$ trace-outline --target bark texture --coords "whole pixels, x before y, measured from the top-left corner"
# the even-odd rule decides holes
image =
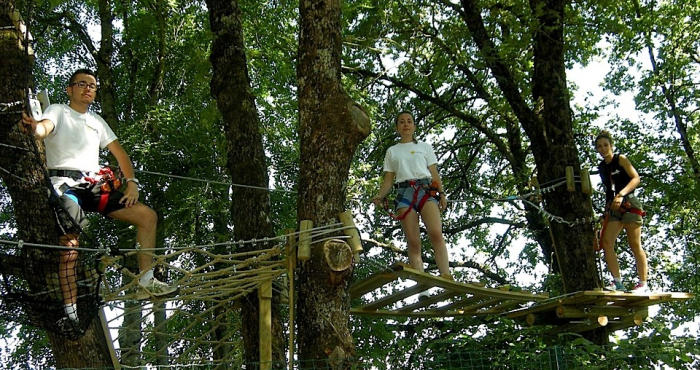
[[[315,226],[337,221],[337,215],[344,210],[349,167],[357,146],[369,133],[369,119],[364,111],[350,99],[341,86],[341,9],[339,0],[301,0],[300,5],[300,28],[297,77],[298,83],[300,153],[300,171],[298,183],[298,201],[297,210],[299,220],[312,220]],[[355,355],[353,340],[348,327],[349,317],[349,301],[348,288],[352,267],[341,277],[334,275],[325,261],[321,244],[312,244],[311,259],[301,265],[299,273],[297,317],[298,329],[298,353],[303,367],[304,361],[327,360],[332,368],[342,368],[347,366],[347,359]]]
[[[0,53],[3,57],[0,66],[0,103],[22,103],[0,114],[0,142],[19,148],[0,147],[0,166],[7,171],[0,171],[3,181],[11,196],[18,228],[18,238],[28,242],[52,244],[58,244],[59,233],[52,210],[49,205],[44,156],[42,142],[33,142],[34,138],[19,129],[20,112],[25,106],[23,102],[25,98],[24,88],[31,84],[31,71],[33,60],[26,52],[23,41],[24,36],[15,29],[7,28],[14,25],[12,14],[14,7],[14,1],[0,0]],[[83,336],[74,341],[54,332],[48,331],[48,336],[57,367],[108,367],[112,364],[99,318],[95,315]],[[25,265],[20,278],[26,280],[32,290],[44,290],[46,286],[45,276],[35,270],[41,267],[37,261],[57,261],[53,252],[40,249],[23,249]],[[64,310],[59,302],[60,307],[28,307],[26,313],[30,318],[43,310]]]
[[[263,148],[258,114],[251,88],[244,43],[240,9],[237,1],[207,1],[211,27],[214,37],[210,59],[214,71],[211,83],[211,91],[223,116],[228,145],[227,164],[233,183],[243,184],[267,188],[269,180],[267,170],[266,157]],[[274,231],[269,217],[270,209],[270,200],[268,191],[233,186],[232,193],[231,213],[234,227],[234,238],[239,241],[274,236]],[[259,361],[258,306],[257,291],[242,299],[242,328],[244,341],[246,362]],[[285,343],[279,316],[279,294],[274,294],[272,313],[273,361],[284,361]],[[256,248],[267,248],[270,246],[258,244]]]

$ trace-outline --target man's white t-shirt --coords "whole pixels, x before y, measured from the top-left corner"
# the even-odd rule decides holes
[[[437,163],[437,158],[431,145],[424,142],[410,143],[399,143],[392,146],[386,151],[384,162],[384,172],[395,172],[395,183],[416,179],[431,178],[431,173],[427,167]]]
[[[54,125],[54,129],[44,140],[46,148],[47,165],[48,169],[67,169],[87,172],[99,170],[99,150],[118,138],[106,122],[98,115],[92,112],[80,113],[64,104],[53,104],[43,113],[43,118],[51,120]]]
[[[64,104],[54,104],[49,106],[43,114],[43,119],[51,120],[55,127],[44,140],[46,151],[47,168],[52,169],[60,169],[77,170],[86,173],[99,171],[99,151],[118,138],[105,121],[98,114],[91,112],[81,113],[76,111]],[[57,177],[51,177],[52,182],[57,189],[63,183],[73,186],[76,182],[69,178]]]

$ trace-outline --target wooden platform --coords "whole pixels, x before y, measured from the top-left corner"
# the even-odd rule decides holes
[[[530,307],[517,309],[504,314],[504,316],[516,319],[523,319],[528,325],[557,325],[551,331],[552,333],[565,332],[581,332],[595,329],[606,325],[612,331],[626,328],[631,326],[640,325],[648,315],[648,307],[667,302],[691,299],[693,295],[688,293],[672,292],[666,292],[642,294],[604,291],[600,291],[581,291],[555,297],[536,303]]]
[[[350,289],[351,298],[354,303],[349,313],[357,315],[396,317],[456,317],[498,315],[523,320],[530,325],[555,325],[549,332],[583,332],[607,325],[612,331],[642,324],[648,315],[648,307],[666,302],[692,299],[692,294],[675,292],[642,294],[602,291],[581,291],[551,298],[546,295],[513,290],[509,287],[487,288],[481,283],[461,283],[418,271],[405,264],[399,263],[352,285]],[[417,294],[430,289],[430,297],[419,300]]]
[[[509,287],[497,288],[486,288],[482,283],[461,283],[418,271],[405,264],[400,263],[392,266],[386,270],[375,274],[351,286],[350,291],[351,299],[363,298],[362,304],[351,308],[351,314],[360,315],[407,317],[440,317],[463,316],[496,315],[511,311],[526,303],[546,300],[549,295],[535,294],[519,291],[512,291]],[[418,301],[418,294],[430,289],[431,296]],[[379,289],[384,290],[379,294],[369,294]]]

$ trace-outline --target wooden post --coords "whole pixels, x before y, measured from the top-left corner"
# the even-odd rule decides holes
[[[297,254],[296,256],[295,238],[293,232],[295,230],[289,230],[286,234],[290,234],[287,245],[288,271],[288,278],[289,282],[288,291],[289,317],[289,370],[294,370],[294,341],[295,337],[294,320],[295,295],[294,286],[294,273],[296,266],[296,262]]]
[[[354,254],[356,255],[363,252],[360,235],[359,234],[350,211],[345,211],[338,215],[339,219],[343,224],[346,228],[344,230],[345,235],[349,236],[350,238],[347,242],[351,247]]]
[[[113,368],[116,370],[121,370],[121,366],[117,358],[116,353],[111,335],[110,330],[108,326],[104,311],[104,307],[98,310],[99,317],[106,341],[112,362]]]
[[[588,169],[582,169],[580,174],[581,178],[581,184],[582,192],[586,194],[590,195],[593,193],[591,184],[590,173]]]
[[[272,287],[272,280],[265,280],[258,288],[259,310],[259,341],[260,363],[260,370],[268,370],[272,368],[272,328],[271,309]]]
[[[570,192],[574,192],[575,190],[574,174],[574,170],[572,166],[568,166],[565,168],[566,172],[566,180],[567,190]]]
[[[300,228],[298,248],[297,252],[298,260],[303,262],[309,260],[311,256],[311,251],[310,246],[311,240],[310,231],[313,227],[313,222],[310,220],[302,220],[300,223]]]

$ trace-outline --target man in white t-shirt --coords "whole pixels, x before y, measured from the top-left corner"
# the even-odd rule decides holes
[[[60,204],[74,221],[61,226],[64,234],[60,239],[60,244],[69,247],[77,247],[80,230],[87,224],[86,212],[98,212],[105,216],[135,225],[137,229],[137,240],[143,252],[138,254],[138,262],[141,273],[137,295],[140,299],[169,296],[177,292],[177,288],[159,281],[153,276],[152,255],[156,242],[157,213],[149,207],[139,202],[139,183],[135,176],[130,158],[119,143],[115,134],[104,120],[97,114],[88,110],[97,93],[97,82],[94,73],[86,69],[79,69],[72,75],[66,88],[70,103],[49,105],[40,122],[23,113],[23,123],[39,139],[44,139],[47,165],[52,184],[58,195]],[[77,287],[75,270],[78,252],[74,250],[61,251],[58,274],[67,317],[77,323]],[[99,166],[99,151],[106,147],[116,159],[126,182],[123,192],[116,189],[104,192],[98,184],[106,179]]]

